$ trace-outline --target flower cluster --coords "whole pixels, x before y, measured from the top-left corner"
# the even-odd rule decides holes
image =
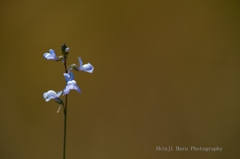
[[[58,93],[52,90],[50,90],[44,93],[43,96],[46,102],[50,101],[52,99],[59,104],[59,108],[57,112],[58,114],[62,105],[64,108],[64,103],[62,99],[59,97],[62,95],[66,95],[70,93],[70,90],[75,90],[79,93],[81,93],[81,91],[77,84],[77,83],[74,79],[74,74],[70,71],[72,70],[81,71],[91,73],[93,73],[94,68],[90,63],[84,64],[83,65],[82,58],[78,56],[79,66],[78,66],[75,64],[70,65],[67,69],[66,62],[69,52],[70,49],[64,44],[61,46],[62,56],[56,56],[56,54],[54,50],[52,49],[49,50],[49,52],[43,54],[43,57],[48,60],[58,61],[62,61],[64,63],[65,69],[65,73],[63,73],[63,77],[64,76],[66,81],[66,85],[64,89],[63,90],[58,92]]]

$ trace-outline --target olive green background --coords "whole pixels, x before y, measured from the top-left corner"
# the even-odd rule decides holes
[[[95,68],[94,73],[75,72],[75,78],[82,91],[81,95],[73,90],[69,96],[67,144],[67,159],[196,159],[237,159],[240,155],[240,127],[239,123],[240,99],[240,3],[236,1],[176,1],[150,1],[125,0],[119,1],[79,1],[41,0],[5,1],[0,2],[0,35],[1,60],[0,67],[1,71],[0,86],[0,159],[62,159],[63,117],[62,112],[56,113],[58,106],[53,100],[46,104],[42,96],[44,92],[50,90],[61,91],[64,87],[63,66],[61,62],[48,61],[43,58],[43,54],[51,48],[60,56],[60,47],[64,42],[70,47],[69,64],[78,63],[77,57],[82,57],[84,63],[90,62]],[[182,146],[223,147],[223,152],[156,152],[156,146]]]

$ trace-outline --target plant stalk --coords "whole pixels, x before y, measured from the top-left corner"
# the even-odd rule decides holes
[[[63,141],[64,139],[63,144],[63,159],[67,158],[66,157],[66,139],[67,125],[67,106],[68,98],[68,94],[66,94],[65,97],[65,102],[63,110],[64,116],[64,137]],[[65,73],[68,73],[67,66],[67,59],[68,58],[64,57],[64,63]]]

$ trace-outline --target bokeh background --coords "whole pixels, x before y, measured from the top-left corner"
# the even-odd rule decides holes
[[[0,159],[62,159],[63,125],[63,113],[56,114],[58,106],[54,101],[46,103],[42,97],[43,93],[51,89],[60,92],[64,87],[63,66],[61,62],[46,61],[42,55],[52,47],[59,56],[62,43],[66,43],[70,47],[69,64],[74,63],[78,64],[77,57],[82,57],[84,63],[90,62],[95,68],[94,73],[74,72],[76,81],[82,90],[82,94],[72,91],[69,97],[67,144],[67,159],[178,159],[238,159],[240,155],[240,123],[240,97],[240,1],[196,1],[184,0],[180,1],[126,0],[119,1],[101,0],[84,1],[76,0],[69,1],[55,0],[1,0],[0,5],[0,39],[1,57],[0,68],[1,72],[0,85]],[[156,146],[180,146],[223,147],[223,152],[156,152]]]

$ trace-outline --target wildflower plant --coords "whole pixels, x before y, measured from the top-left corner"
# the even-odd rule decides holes
[[[73,64],[68,67],[67,66],[67,61],[69,53],[70,48],[65,45],[67,44],[63,44],[61,47],[62,56],[57,56],[54,50],[50,48],[49,52],[43,54],[43,57],[48,60],[57,61],[62,61],[62,62],[64,66],[64,71],[63,75],[65,79],[66,83],[66,84],[63,90],[58,92],[54,91],[55,90],[50,90],[42,94],[46,102],[50,102],[48,101],[53,100],[60,105],[57,111],[57,113],[59,113],[62,107],[63,110],[64,120],[64,128],[63,147],[63,159],[67,158],[66,157],[66,145],[67,117],[67,112],[68,94],[69,94],[71,90],[75,90],[79,93],[81,93],[81,91],[74,78],[74,74],[70,71],[74,70],[77,71],[81,71],[91,73],[93,73],[94,68],[90,63],[84,64],[83,65],[82,58],[78,56],[79,65]],[[64,101],[59,97],[62,96],[60,95],[65,96],[65,101]]]

